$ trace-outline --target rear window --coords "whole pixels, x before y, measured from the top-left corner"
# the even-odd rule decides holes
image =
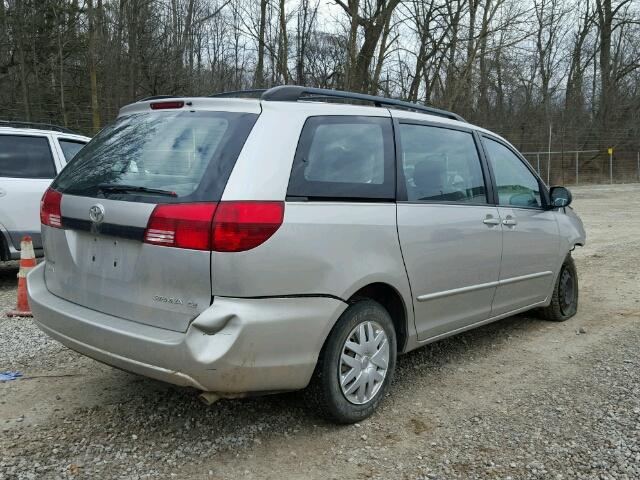
[[[61,148],[63,152],[66,162],[70,162],[75,156],[84,146],[87,143],[83,142],[77,141],[59,138],[58,140]]]
[[[50,179],[55,177],[56,173],[48,139],[44,137],[13,135],[0,135],[0,176],[4,177],[23,178],[35,178]]]
[[[123,117],[104,129],[80,151],[54,182],[53,187],[62,193],[136,201],[147,201],[155,203],[161,196],[163,202],[208,201],[219,201],[229,176],[242,147],[257,118],[257,114],[222,112],[180,111],[176,112],[155,112],[136,114]]]

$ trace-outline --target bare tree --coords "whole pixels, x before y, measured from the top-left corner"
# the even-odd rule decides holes
[[[364,1],[361,9],[360,0],[349,0],[348,5],[341,0],[335,0],[350,17],[349,53],[348,76],[348,87],[355,90],[368,91],[371,83],[371,75],[369,70],[379,41],[386,22],[400,2],[400,0],[378,0],[373,4],[368,1]],[[357,33],[361,26],[363,31],[363,38],[361,46],[357,48]]]
[[[88,64],[90,82],[91,98],[92,124],[93,133],[97,133],[101,127],[101,120],[98,96],[97,67],[96,48],[97,41],[96,34],[98,20],[102,9],[102,1],[98,0],[98,6],[94,8],[93,0],[87,0],[88,36],[88,55],[89,59]]]
[[[260,0],[260,18],[259,23],[258,46],[258,57],[255,75],[255,84],[259,87],[263,86],[265,81],[264,74],[265,41],[266,23],[266,15],[268,3],[268,0]]]
[[[558,126],[558,141],[596,149],[609,144],[639,150],[637,110],[640,106],[640,3],[628,0],[331,0],[337,8],[325,9],[322,0],[0,0],[0,101],[4,107],[2,117],[57,122],[91,133],[113,119],[122,105],[148,95],[163,94],[193,95],[293,82],[327,88],[348,89],[403,98],[455,110],[473,122],[492,128],[525,149],[547,148],[549,121]]]

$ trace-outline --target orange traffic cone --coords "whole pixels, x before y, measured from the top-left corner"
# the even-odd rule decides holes
[[[18,278],[18,285],[17,304],[16,309],[7,312],[7,317],[32,317],[33,315],[28,304],[26,284],[26,276],[31,269],[36,266],[36,261],[31,237],[27,235],[22,238],[21,243],[20,269],[17,276]]]

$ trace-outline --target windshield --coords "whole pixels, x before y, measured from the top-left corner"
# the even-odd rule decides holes
[[[189,111],[172,111],[135,114],[120,118],[104,129],[85,147],[81,150],[55,180],[53,187],[62,193],[136,201],[155,201],[162,195],[162,201],[218,201],[241,149],[258,115],[245,113]]]

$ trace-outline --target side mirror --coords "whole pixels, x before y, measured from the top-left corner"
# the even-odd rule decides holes
[[[550,192],[551,204],[552,208],[559,208],[566,207],[570,205],[572,201],[572,197],[571,193],[567,188],[560,186],[555,186],[550,188]]]

